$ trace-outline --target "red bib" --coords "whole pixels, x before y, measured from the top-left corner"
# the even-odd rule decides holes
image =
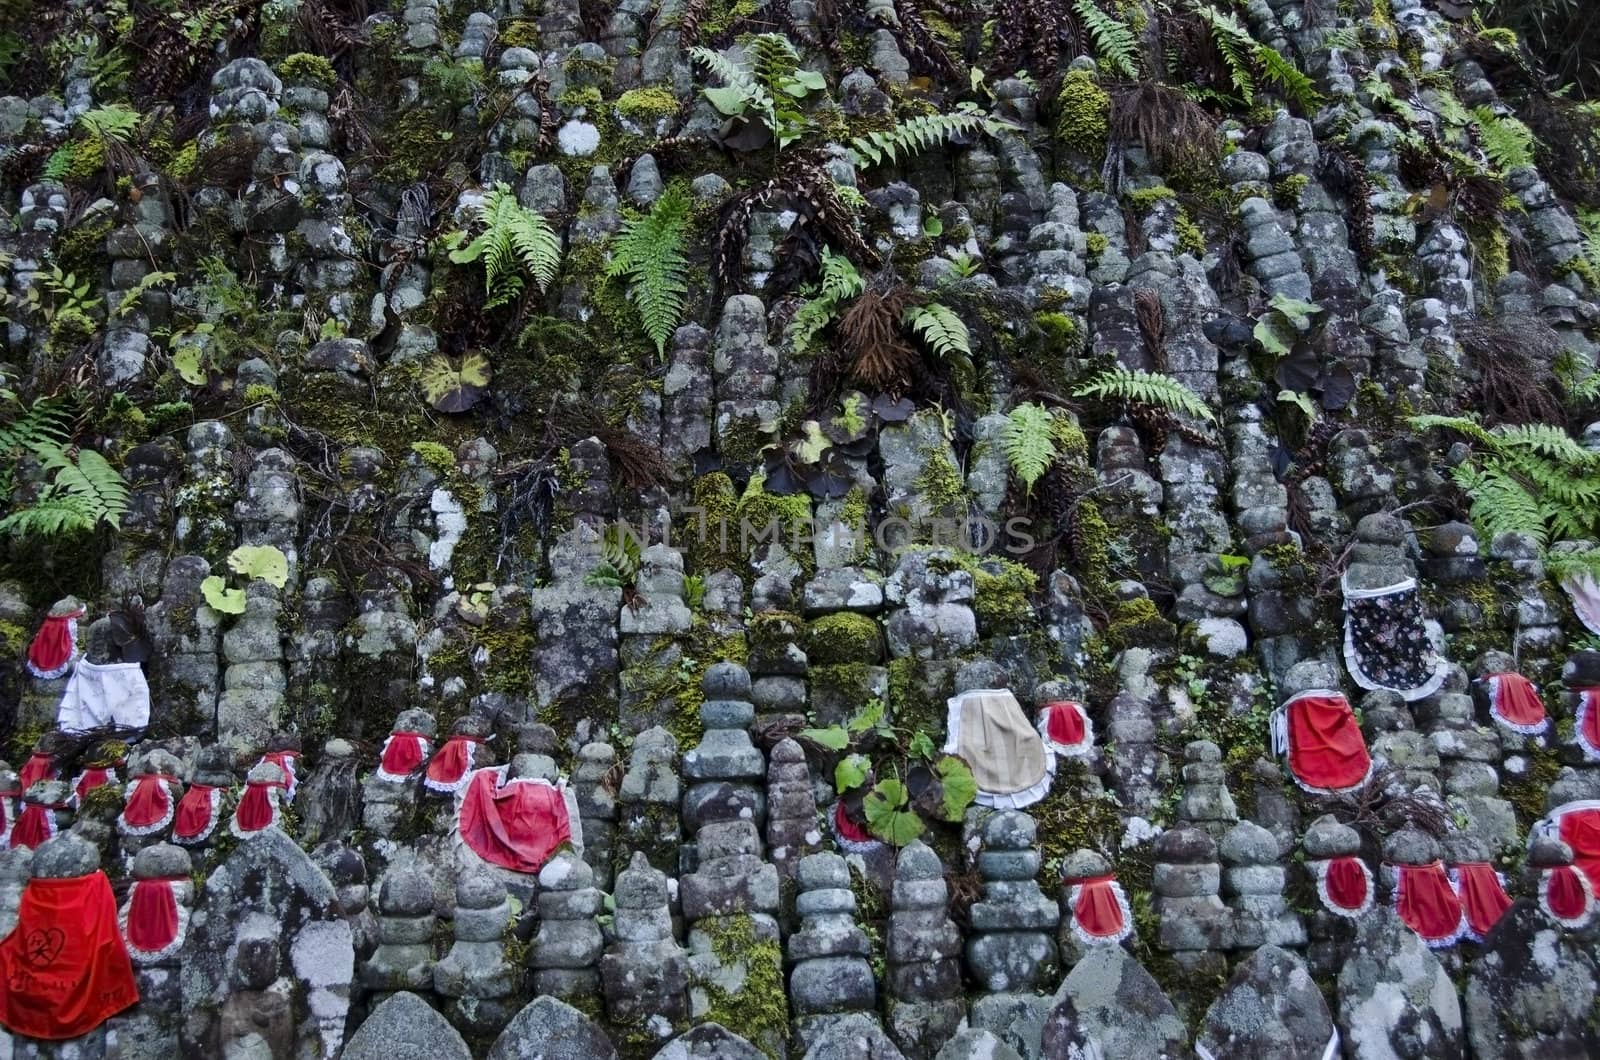
[[[1600,762],[1600,709],[1597,709],[1597,700],[1600,700],[1600,688],[1585,688],[1578,691],[1577,715],[1575,721],[1575,740],[1588,759]]]
[[[275,795],[280,785],[270,782],[248,782],[244,794],[235,810],[230,828],[234,835],[242,838],[259,833],[278,823],[279,813]]]
[[[47,679],[59,677],[66,674],[76,650],[77,621],[85,612],[81,609],[69,615],[47,617],[31,642],[27,654],[27,668],[34,676]]]
[[[461,735],[450,736],[429,763],[423,783],[427,788],[442,793],[458,793],[466,784],[473,765],[477,745],[482,742],[479,738]]]
[[[175,818],[176,800],[171,787],[178,784],[176,778],[163,775],[146,774],[135,778],[130,785],[123,810],[118,820],[119,830],[130,835],[150,835],[163,829]]]
[[[1425,865],[1392,865],[1397,878],[1395,909],[1401,920],[1421,937],[1430,947],[1437,948],[1452,946],[1466,930],[1465,913],[1441,861]]]
[[[1508,672],[1488,676],[1482,679],[1488,691],[1491,715],[1496,723],[1509,730],[1525,734],[1540,734],[1549,726],[1544,705],[1532,683],[1524,675]]]
[[[466,845],[486,861],[516,872],[536,874],[559,845],[571,839],[569,814],[562,789],[538,778],[503,780],[507,766],[474,771],[463,794],[458,823],[460,836]]]
[[[43,780],[54,779],[57,775],[53,756],[40,752],[33,752],[19,773],[18,790],[24,795],[33,784]]]
[[[1056,701],[1044,705],[1040,711],[1037,728],[1046,745],[1057,754],[1068,756],[1085,756],[1092,750],[1093,734],[1092,725],[1082,705],[1071,701]]]
[[[395,783],[407,782],[427,759],[430,745],[426,737],[418,733],[394,732],[386,739],[376,774],[379,779]]]
[[[269,762],[279,766],[285,778],[285,783],[281,786],[285,793],[285,800],[292,803],[297,790],[297,782],[296,763],[300,756],[299,752],[290,750],[266,752],[260,761],[264,763]]]
[[[845,811],[843,800],[835,801],[833,812],[830,817],[831,826],[837,845],[846,852],[867,853],[884,845],[869,833],[865,827],[858,825],[849,818]]]
[[[78,1038],[139,1000],[131,964],[118,932],[116,907],[108,878],[99,870],[82,877],[33,879],[22,894],[17,926],[0,944],[0,1024],[14,1033],[47,1040]]]
[[[10,830],[8,841],[10,849],[24,848],[35,849],[42,843],[56,834],[57,826],[53,809],[34,803],[26,803]]]
[[[95,788],[118,782],[113,767],[87,767],[79,775],[74,782],[73,793],[74,804],[81,806],[83,800],[87,793]]]
[[[178,803],[172,835],[174,842],[182,844],[193,844],[202,842],[209,838],[219,821],[223,790],[213,785],[196,784],[191,786]]]
[[[1079,940],[1088,945],[1116,944],[1131,935],[1133,925],[1131,913],[1125,895],[1112,875],[1066,881],[1072,884],[1067,901],[1072,912],[1071,930]]]
[[[136,880],[119,915],[121,932],[130,956],[140,964],[151,963],[171,957],[181,949],[188,926],[188,914],[177,902],[175,888],[186,880],[182,877]]]
[[[1455,865],[1453,872],[1455,885],[1466,917],[1466,937],[1481,942],[1511,906],[1512,901],[1505,891],[1502,878],[1487,861]]]
[[[1287,755],[1291,776],[1299,786],[1312,793],[1325,794],[1344,792],[1360,787],[1370,775],[1372,763],[1357,721],[1345,697],[1334,691],[1312,690],[1293,695],[1272,717],[1274,752]]]
[[[1544,870],[1541,875],[1539,897],[1541,908],[1553,919],[1565,926],[1575,928],[1584,926],[1589,920],[1594,908],[1594,894],[1588,876],[1573,866],[1567,865]]]
[[[1336,915],[1347,918],[1355,918],[1369,911],[1373,905],[1374,887],[1371,872],[1359,857],[1345,856],[1314,863],[1317,877],[1317,891],[1324,908]]]

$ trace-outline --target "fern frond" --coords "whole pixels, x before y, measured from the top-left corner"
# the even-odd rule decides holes
[[[523,270],[528,271],[540,291],[546,290],[556,277],[561,257],[561,239],[541,214],[521,206],[507,184],[498,183],[487,195],[475,219],[486,227],[465,246],[450,253],[450,260],[459,264],[483,259],[485,267],[487,309],[508,303],[520,295],[524,286]]]
[[[1055,416],[1047,409],[1035,403],[1025,403],[1017,406],[1009,413],[999,435],[999,442],[1013,471],[1028,491],[1047,470],[1057,457]]]
[[[1472,115],[1476,122],[1480,141],[1485,154],[1497,169],[1503,173],[1511,169],[1534,164],[1534,135],[1522,121],[1514,117],[1497,115],[1488,105],[1473,108]]]
[[[1471,497],[1470,519],[1484,539],[1491,542],[1501,533],[1514,532],[1530,535],[1543,547],[1549,540],[1545,508],[1521,482],[1498,467],[1475,468],[1468,462],[1452,470],[1452,477],[1457,485]]]
[[[905,120],[888,130],[878,130],[852,139],[848,149],[852,163],[859,168],[880,164],[884,161],[897,162],[900,158],[925,151],[959,136],[971,135],[981,131],[991,135],[1016,128],[1010,124],[988,117],[969,102],[949,113],[918,116]]]
[[[607,277],[627,276],[630,280],[630,297],[637,309],[645,332],[655,344],[659,355],[664,354],[666,344],[682,319],[689,290],[688,277],[689,264],[684,254],[684,237],[690,217],[691,203],[687,193],[681,185],[674,184],[665,190],[645,216],[627,218],[612,245],[612,258],[606,269]]]
[[[953,310],[939,303],[929,303],[906,308],[901,322],[922,338],[937,356],[969,365],[971,352],[969,332],[965,324]]]
[[[822,254],[819,296],[837,303],[854,297],[865,291],[865,281],[852,261],[844,255],[836,253],[825,247]]]
[[[139,112],[126,104],[114,103],[86,111],[78,117],[77,123],[91,135],[103,140],[124,145],[131,139],[142,119]]]
[[[48,399],[37,401],[21,416],[10,424],[0,425],[0,457],[14,458],[23,450],[33,450],[43,445],[64,446],[68,439],[68,413],[60,402]]]
[[[728,87],[746,89],[753,93],[761,91],[752,70],[735,62],[719,52],[703,46],[697,46],[690,49],[691,58],[705,67],[708,72]]]
[[[1074,396],[1121,400],[1156,406],[1178,413],[1209,421],[1214,419],[1214,413],[1194,391],[1170,376],[1116,364],[1073,390]]]
[[[1597,461],[1596,454],[1585,448],[1561,428],[1550,423],[1533,423],[1499,426],[1493,432],[1501,445],[1526,449],[1550,458],[1560,463],[1577,467],[1593,467]]]
[[[1244,104],[1249,105],[1254,102],[1255,82],[1250,66],[1251,57],[1258,45],[1247,29],[1230,13],[1220,11],[1207,4],[1196,8],[1196,13],[1212,29],[1212,37],[1228,68],[1230,79]]]
[[[1093,41],[1097,52],[1120,75],[1131,80],[1139,78],[1139,46],[1137,36],[1127,24],[1106,13],[1092,0],[1073,0],[1072,9]]]
[[[96,520],[85,508],[81,499],[72,496],[42,498],[31,505],[0,519],[0,533],[18,537],[53,537],[87,532],[94,528]]]
[[[1463,416],[1418,415],[1407,418],[1407,424],[1413,430],[1419,432],[1435,428],[1453,430],[1478,442],[1493,447],[1499,443],[1493,434],[1482,427],[1475,419]]]
[[[127,509],[129,493],[128,487],[114,467],[98,452],[85,448],[80,450],[75,461],[58,446],[40,443],[33,450],[44,466],[56,473],[44,497],[53,500],[68,498],[95,524],[103,522],[116,529]]]
[[[1312,79],[1287,58],[1268,45],[1257,44],[1255,54],[1256,61],[1260,64],[1264,78],[1276,85],[1283,96],[1305,114],[1313,114],[1321,105],[1323,100]]]

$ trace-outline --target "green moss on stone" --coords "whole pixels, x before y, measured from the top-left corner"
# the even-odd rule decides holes
[[[1065,78],[1056,100],[1055,134],[1065,147],[1096,159],[1105,153],[1111,107],[1111,98],[1087,71],[1074,71]]]
[[[824,616],[812,622],[806,634],[805,647],[808,660],[813,664],[876,663],[882,656],[882,635],[877,621],[867,616],[848,612],[841,612]]]
[[[625,91],[615,102],[616,111],[624,117],[639,122],[648,122],[675,115],[680,111],[681,103],[670,89],[659,85]]]
[[[728,991],[714,981],[704,984],[708,1004],[700,1022],[715,1022],[744,1037],[776,1060],[783,1056],[783,1044],[789,1033],[782,950],[778,940],[758,933],[752,916],[741,914],[732,916],[708,918],[699,922],[697,929],[708,935],[716,960],[725,967],[742,966],[745,972],[742,983],[736,990]]]

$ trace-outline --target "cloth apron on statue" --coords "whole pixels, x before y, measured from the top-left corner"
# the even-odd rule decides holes
[[[971,768],[978,790],[976,801],[983,805],[1006,809],[1027,807],[1047,795],[1055,769],[1055,756],[1028,721],[1013,694],[1007,689],[970,690],[947,700],[947,740],[944,751],[961,756]]]
[[[69,878],[34,878],[23,891],[16,927],[0,944],[0,1025],[17,1034],[48,1040],[63,1040],[82,1036],[139,1000],[131,964],[118,929],[118,914],[110,884],[103,871]]]
[[[565,788],[539,778],[507,778],[507,765],[474,771],[461,795],[457,821],[459,837],[464,844],[485,861],[516,872],[536,874],[560,844],[576,840],[573,830],[574,819]]]
[[[1409,702],[1431,695],[1443,682],[1447,664],[1441,659],[1427,633],[1416,579],[1407,580],[1376,590],[1356,590],[1343,582],[1345,617],[1344,656],[1351,676],[1362,689],[1394,691]]]
[[[1365,783],[1372,771],[1372,761],[1358,723],[1346,698],[1335,690],[1312,689],[1296,694],[1275,711],[1271,721],[1273,752],[1286,756],[1292,779],[1303,789],[1316,794],[1326,794],[1350,791]]]
[[[139,663],[96,664],[81,658],[74,668],[59,707],[57,725],[63,732],[76,733],[107,726],[145,728],[150,722],[150,693],[143,671]]]

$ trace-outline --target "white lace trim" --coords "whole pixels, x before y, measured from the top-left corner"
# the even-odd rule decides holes
[[[1577,917],[1569,918],[1559,916],[1550,908],[1549,889],[1555,873],[1555,869],[1546,869],[1541,872],[1539,887],[1539,902],[1541,910],[1552,920],[1566,927],[1576,929],[1584,927],[1593,919],[1596,907],[1596,902],[1593,887],[1586,873],[1576,866],[1564,866],[1575,875],[1586,898],[1583,912]]]
[[[1038,781],[1024,789],[1009,793],[994,793],[979,789],[975,798],[975,803],[998,809],[1022,809],[1039,801],[1047,795],[1052,787],[1057,766],[1055,753],[1046,741],[1043,748],[1044,773]],[[1007,689],[972,689],[952,697],[947,702],[947,739],[944,748],[945,753],[959,755],[959,739],[963,702],[966,697],[987,694],[1013,694]]]
[[[164,780],[159,782],[166,792],[167,796],[166,810],[162,817],[151,824],[143,826],[136,826],[126,823],[126,805],[117,818],[118,830],[123,834],[133,836],[144,836],[162,831],[174,820],[178,803],[181,797],[174,782]],[[135,778],[127,785],[125,798],[130,797],[142,778]]]
[[[1505,729],[1527,735],[1537,735],[1547,730],[1549,726],[1548,711],[1545,717],[1535,724],[1521,724],[1513,722],[1503,716],[1500,709],[1501,685],[1504,674],[1494,674],[1479,680],[1487,687],[1491,716],[1496,723]]]
[[[279,799],[281,789],[273,785],[266,785],[265,789],[271,806],[271,818],[267,825],[255,830],[243,830],[238,820],[238,811],[244,800],[242,795],[239,805],[235,807],[229,826],[231,833],[238,838],[245,839],[254,837],[281,826],[282,815]]]
[[[475,763],[480,742],[468,740],[466,763],[461,775],[452,785],[435,780],[424,771],[423,786],[429,790],[442,794],[460,795],[470,781],[471,777],[476,770]]]
[[[1368,913],[1374,907],[1376,891],[1373,873],[1364,860],[1357,857],[1353,859],[1360,868],[1366,884],[1364,899],[1358,907],[1351,909],[1341,906],[1332,899],[1328,892],[1326,879],[1329,868],[1335,859],[1328,859],[1312,862],[1316,878],[1316,887],[1318,895],[1325,909],[1334,915],[1349,919],[1356,919]]]
[[[1293,695],[1273,713],[1269,721],[1271,740],[1274,753],[1288,758],[1291,743],[1288,722],[1288,710],[1293,704],[1302,699],[1316,697],[1333,697],[1345,702],[1346,708],[1350,709],[1348,700],[1340,691],[1327,689],[1309,689]],[[1317,795],[1338,795],[1358,790],[1368,783],[1376,767],[1376,763],[1368,749],[1368,766],[1360,780],[1350,786],[1339,788],[1320,788],[1304,782],[1290,765],[1287,771],[1292,781],[1305,792]]]
[[[1595,696],[1600,691],[1591,687],[1579,691],[1579,702],[1575,719],[1574,741],[1583,752],[1586,758],[1593,761],[1600,761],[1600,747],[1590,741],[1584,732],[1589,713],[1595,709]]]
[[[1364,672],[1358,659],[1348,605],[1349,600],[1368,600],[1417,588],[1417,581],[1412,577],[1388,587],[1375,590],[1355,590],[1348,587],[1346,575],[1341,577],[1341,586],[1346,602],[1346,619],[1344,624],[1343,653],[1349,673],[1357,685],[1368,691],[1380,690],[1394,692],[1409,702],[1424,698],[1436,692],[1446,678],[1448,662],[1434,647],[1436,659],[1432,676],[1422,684],[1411,689],[1400,689],[1374,681]]]
[[[1410,925],[1406,924],[1429,948],[1442,949],[1454,946],[1468,931],[1465,906],[1460,903],[1458,894],[1459,919],[1455,927],[1448,935],[1433,939],[1427,938]],[[1411,869],[1429,869],[1436,864],[1442,868],[1442,862],[1436,861],[1426,865],[1389,866],[1388,870],[1394,882],[1393,908],[1398,918],[1405,889],[1405,877],[1399,871],[1400,867]],[[1447,879],[1453,892],[1456,887],[1447,874]]]
[[[382,781],[393,783],[404,783],[409,782],[416,771],[403,775],[393,774],[384,769],[382,765],[383,758],[397,734],[391,733],[386,739],[380,752],[379,764],[375,772],[375,776]],[[425,769],[432,750],[432,744],[429,739],[418,734],[405,734],[408,738],[415,739],[420,742],[422,749],[421,769]]]
[[[844,851],[863,855],[882,848],[887,845],[875,838],[870,838],[866,840],[856,840],[845,837],[841,832],[838,825],[838,812],[836,803],[836,808],[828,814],[829,827],[837,846]]]
[[[1558,838],[1561,820],[1568,813],[1590,810],[1600,810],[1600,800],[1574,800],[1562,804],[1548,811],[1544,817],[1534,823],[1529,834],[1530,843],[1535,833]]]
[[[206,827],[199,833],[191,837],[183,837],[173,836],[173,842],[183,845],[195,845],[206,841],[214,832],[220,821],[223,792],[220,787],[212,787],[208,794],[211,805],[210,819]]]
[[[78,656],[78,620],[82,612],[67,618],[67,626],[69,642],[69,651],[66,660],[60,666],[47,670],[38,670],[30,659],[25,662],[26,668],[33,676],[43,679],[54,679],[66,675],[71,669]]]
[[[68,802],[76,808],[81,802],[78,793],[78,787],[88,772],[86,768],[76,776],[72,783],[72,794]],[[115,770],[108,767],[103,785],[114,785],[120,782]]]
[[[1121,926],[1118,932],[1112,935],[1094,935],[1082,927],[1074,913],[1083,888],[1081,884],[1074,885],[1070,888],[1067,902],[1072,934],[1085,945],[1111,945],[1118,944],[1133,934],[1133,918],[1130,906],[1123,889],[1118,881],[1110,880],[1109,884],[1120,911],[1122,919]]]
[[[1092,754],[1094,742],[1094,727],[1087,710],[1082,704],[1075,704],[1084,728],[1084,737],[1077,744],[1064,744],[1051,739],[1048,733],[1048,711],[1041,711],[1036,723],[1036,728],[1047,749],[1062,757],[1087,757]]]
[[[130,914],[133,895],[131,889],[128,900],[120,907],[118,915],[119,930],[130,958],[137,964],[149,965],[174,957],[181,950],[186,939],[190,921],[190,910],[177,898],[176,887],[183,884],[173,881],[161,881],[173,889],[178,922],[175,938],[157,951],[147,951],[136,948],[128,939],[128,919]],[[140,883],[147,883],[156,881],[135,881],[135,887]]]

